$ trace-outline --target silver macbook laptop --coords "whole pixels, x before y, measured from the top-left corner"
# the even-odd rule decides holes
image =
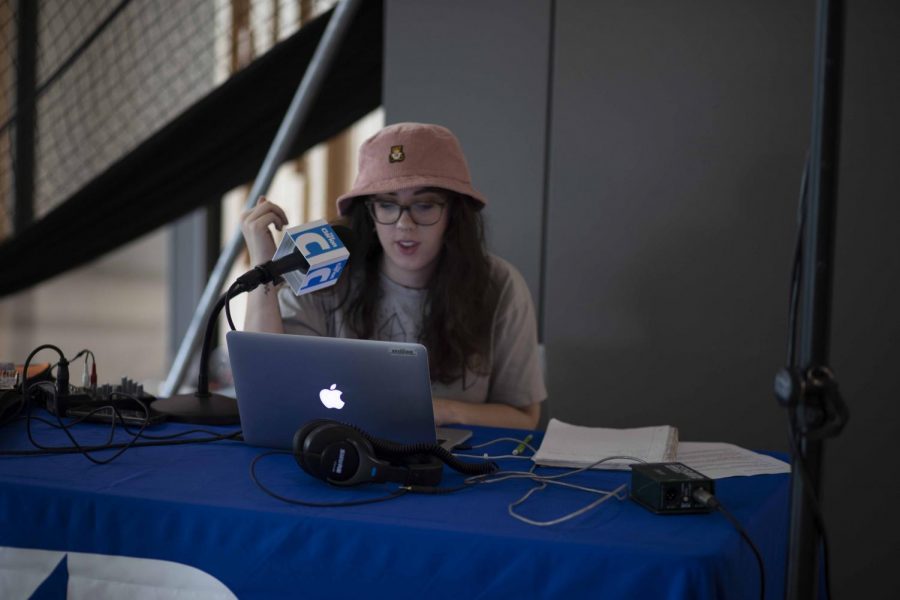
[[[313,419],[331,419],[355,425],[373,436],[406,444],[439,442],[448,450],[468,438],[472,432],[450,428],[435,430],[427,354],[425,347],[417,344],[309,336],[229,331],[226,337],[244,441],[252,445],[291,450],[295,431]]]

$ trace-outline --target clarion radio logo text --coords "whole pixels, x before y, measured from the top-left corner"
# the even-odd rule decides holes
[[[336,474],[342,474],[343,470],[343,467],[346,451],[344,448],[340,448],[336,463],[333,464],[332,468],[332,472]]]
[[[417,353],[413,350],[402,348],[391,348],[389,352],[393,355],[410,356],[415,356]]]

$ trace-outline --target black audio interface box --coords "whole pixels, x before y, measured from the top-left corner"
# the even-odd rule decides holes
[[[710,512],[710,508],[694,498],[694,491],[701,489],[713,494],[715,493],[713,480],[681,463],[647,463],[632,465],[631,498],[652,512],[659,514],[681,514]]]

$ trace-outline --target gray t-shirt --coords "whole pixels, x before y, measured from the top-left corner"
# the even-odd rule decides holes
[[[545,400],[546,394],[537,341],[535,312],[527,285],[519,272],[504,259],[491,255],[491,277],[498,285],[499,299],[492,322],[490,342],[489,373],[484,376],[467,370],[463,377],[448,385],[432,382],[432,396],[475,403],[493,402],[523,407]],[[279,290],[279,304],[286,333],[351,338],[358,337],[346,321],[343,310],[333,310],[339,299],[336,294],[326,292],[295,296],[286,285]],[[377,311],[374,339],[387,341],[420,342],[422,322],[427,291],[423,289],[407,288],[392,281],[382,274],[380,279],[383,295]]]

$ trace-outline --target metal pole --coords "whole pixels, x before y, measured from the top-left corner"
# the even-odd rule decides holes
[[[843,0],[819,0],[817,9],[812,122],[810,157],[810,194],[806,204],[803,271],[801,283],[802,304],[799,334],[798,365],[804,373],[811,369],[828,365],[837,184],[840,123],[841,75],[843,56]],[[809,498],[819,498],[823,461],[823,444],[821,439],[810,439],[800,435],[800,464],[795,464],[792,473],[791,513],[786,594],[788,598],[812,599],[817,597],[819,549],[819,536]],[[801,427],[813,428],[823,420],[824,414],[821,398],[800,399],[797,416]],[[800,471],[805,466],[806,477]]]
[[[18,4],[17,27],[17,57],[15,152],[14,174],[15,180],[15,200],[14,231],[20,232],[29,226],[33,220],[34,209],[35,136],[36,126],[36,73],[38,2],[30,0],[20,0]]]
[[[251,189],[246,206],[247,209],[252,208],[269,187],[277,169],[286,159],[288,150],[310,112],[316,95],[337,52],[339,44],[363,0],[341,0],[337,5],[301,81]],[[186,369],[198,346],[200,337],[211,314],[215,302],[222,290],[225,278],[243,246],[243,239],[239,226],[222,252],[212,272],[168,374],[159,391],[160,397],[167,397],[176,393],[184,379]]]

